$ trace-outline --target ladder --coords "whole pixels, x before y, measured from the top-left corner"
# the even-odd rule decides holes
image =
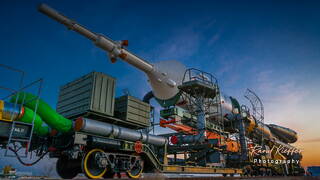
[[[222,143],[223,139],[222,137],[224,136],[224,118],[222,113],[221,94],[220,88],[219,87],[217,82],[217,95],[215,99],[214,100],[214,105],[216,106],[216,110],[217,111],[213,112],[213,114],[216,118],[216,124],[217,124],[219,128],[218,133],[220,137],[220,143]]]
[[[24,158],[28,157],[28,153],[30,148],[34,127],[34,122],[35,120],[38,107],[38,103],[41,92],[43,80],[39,78],[39,80],[34,81],[29,84],[25,86],[15,93],[9,96],[10,97],[11,97],[16,94],[16,100],[14,104],[14,108],[15,107],[19,106],[18,101],[19,97],[21,93],[22,92],[31,87],[34,86],[38,85],[36,98],[32,99],[28,101],[25,101],[25,94],[23,94],[24,96],[21,103],[20,108],[21,108],[26,104],[33,101],[36,101],[32,122],[30,123],[21,122],[17,121],[14,121],[12,113],[11,116],[10,121],[12,121],[12,126],[11,124],[10,132],[4,156],[7,157],[14,157],[18,156],[22,158]],[[24,155],[18,154],[19,149],[16,149],[16,143],[20,143],[21,147],[20,148],[24,147],[26,149],[25,150],[23,154]],[[26,133],[26,136],[20,136],[18,132],[25,129],[19,128],[19,126],[24,126],[29,132]],[[15,153],[13,154],[9,154],[9,150],[13,151]],[[9,147],[13,145],[13,148]]]
[[[0,89],[4,90],[9,91],[9,95],[6,96],[0,99],[8,102],[12,96],[16,96],[16,100],[14,103],[14,109],[19,108],[21,111],[22,106],[29,102],[25,102],[25,97],[23,97],[21,105],[17,103],[21,92],[29,90],[35,87],[37,91],[37,98],[33,100],[37,101],[32,122],[30,123],[15,121],[13,112],[10,113],[10,119],[5,120],[11,124],[8,127],[10,130],[8,134],[8,139],[5,146],[5,150],[4,157],[14,157],[18,156],[25,159],[28,155],[32,138],[34,126],[34,122],[38,106],[38,101],[41,91],[43,80],[41,79],[34,81],[27,85],[23,87],[24,81],[25,72],[3,64],[0,64],[0,68],[2,68],[8,73],[13,73],[18,74],[19,80],[18,86],[18,90],[8,87],[0,85]],[[25,147],[25,152],[22,154],[18,154],[19,150]],[[17,150],[17,144],[15,143],[20,143],[20,146]],[[9,151],[14,151],[14,154],[10,154]]]

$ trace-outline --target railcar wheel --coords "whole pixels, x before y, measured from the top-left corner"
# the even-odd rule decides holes
[[[101,178],[106,173],[107,169],[105,168],[100,167],[97,160],[96,161],[96,156],[100,155],[99,154],[99,153],[103,153],[104,151],[100,149],[93,149],[86,153],[87,154],[83,157],[82,164],[82,169],[84,173],[88,178],[93,179]]]
[[[64,179],[71,179],[77,176],[81,171],[81,164],[80,166],[81,161],[75,160],[71,160],[67,157],[65,156],[61,156],[57,161],[56,166],[56,170],[59,176]]]
[[[141,160],[136,160],[135,164],[133,166],[130,170],[127,171],[127,174],[129,178],[139,178],[141,175],[143,171],[143,161]]]

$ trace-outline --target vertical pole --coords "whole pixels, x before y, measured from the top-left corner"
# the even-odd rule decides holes
[[[168,161],[167,152],[167,143],[165,143],[164,150],[164,154],[163,161],[164,165],[168,165]]]

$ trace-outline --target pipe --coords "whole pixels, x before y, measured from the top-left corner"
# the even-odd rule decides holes
[[[149,104],[150,104],[150,100],[155,97],[154,96],[154,95],[152,91],[150,91],[146,94],[145,95],[143,98],[143,102],[145,102]]]
[[[0,113],[2,116],[1,118],[0,116],[0,120],[11,121],[18,121],[31,124],[33,121],[34,127],[34,133],[40,136],[44,136],[48,134],[49,134],[49,127],[42,121],[41,117],[37,114],[35,114],[33,110],[26,107],[21,106],[20,104],[16,104],[16,105],[12,103],[6,102],[0,100]]]
[[[21,105],[10,103],[0,100],[0,112],[1,116],[0,119],[7,120],[17,120],[17,119],[22,117],[24,112],[24,108]]]
[[[22,117],[17,120],[18,121],[28,123],[32,123],[33,121],[34,127],[34,133],[40,136],[45,136],[49,134],[50,133],[50,129],[47,124],[43,122],[42,118],[31,109],[24,107],[24,113]]]
[[[12,103],[6,102],[0,100],[0,110],[0,114],[2,114],[2,116],[0,120],[11,121],[17,121],[27,123],[33,123],[34,125],[34,133],[40,136],[45,136],[49,134],[50,130],[48,126],[42,121],[41,117],[32,110],[19,104],[16,104],[16,105]]]
[[[205,133],[200,133],[196,135],[189,135],[181,136],[183,135],[177,136],[171,136],[171,143],[174,144],[180,144],[178,145],[185,144],[192,144],[198,142],[203,142],[205,139]]]
[[[94,120],[86,118],[81,117],[76,120],[74,130],[77,131],[103,136],[112,136],[117,139],[120,139],[130,141],[140,141],[143,143],[150,144],[158,146],[163,146],[167,143],[167,139],[165,137],[153,135],[141,132],[135,130],[122,127],[104,122]]]
[[[62,133],[64,133],[68,132],[72,130],[72,121],[63,117],[63,116],[59,114],[48,105],[47,103],[40,99],[36,96],[32,94],[24,92],[21,92],[11,97],[10,102],[16,102],[16,100],[18,104],[23,104],[24,106],[29,108],[35,111],[35,110],[37,106],[37,113],[42,119],[42,120],[52,128]]]

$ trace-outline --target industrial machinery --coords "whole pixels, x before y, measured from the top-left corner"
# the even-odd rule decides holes
[[[290,129],[276,125],[264,123],[264,111],[262,102],[254,92],[250,90],[246,92],[245,96],[252,105],[251,110],[246,106],[239,103],[236,98],[224,95],[220,90],[217,79],[211,74],[194,68],[187,69],[177,61],[161,62],[156,64],[152,64],[135,55],[126,49],[128,41],[114,41],[107,37],[89,30],[83,26],[61,14],[46,5],[39,5],[39,11],[92,41],[98,47],[107,52],[112,64],[121,59],[128,63],[146,74],[152,90],[145,95],[143,100],[127,95],[115,99],[115,79],[102,73],[93,72],[77,79],[61,87],[56,112],[47,104],[36,95],[20,91],[11,95],[9,100],[0,101],[0,109],[1,147],[11,150],[17,155],[20,162],[24,163],[18,155],[17,142],[32,135],[31,141],[27,143],[20,143],[21,148],[26,148],[28,152],[36,151],[39,159],[48,153],[51,158],[58,158],[56,169],[61,178],[73,178],[79,173],[83,173],[90,178],[112,177],[124,171],[130,178],[138,178],[144,172],[187,173],[213,173],[227,175],[300,175],[304,173],[300,165],[301,151],[289,144],[297,142],[297,133]],[[150,121],[153,109],[149,102],[153,97],[162,107],[160,113],[159,128],[171,128],[174,133],[158,135],[148,133],[155,123]],[[23,134],[18,128],[9,125],[16,122],[22,122]],[[29,129],[26,124],[33,124]],[[21,140],[16,141],[18,136]]]

